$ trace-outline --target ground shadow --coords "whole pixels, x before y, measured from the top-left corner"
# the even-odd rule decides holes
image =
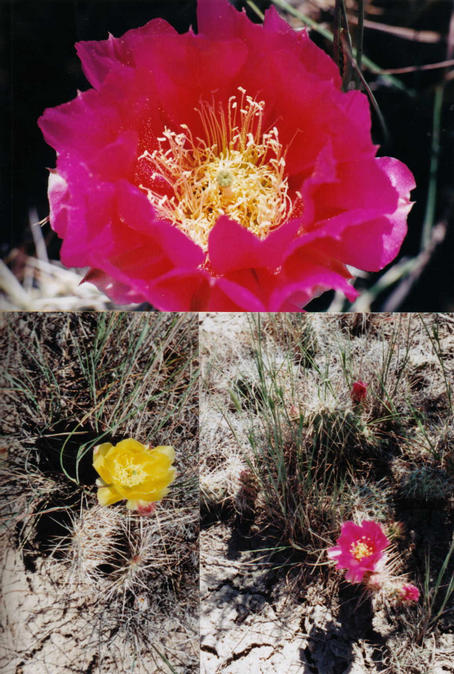
[[[373,608],[371,600],[359,587],[342,582],[339,591],[339,597],[340,607],[337,622],[330,621],[322,627],[314,625],[310,633],[308,645],[302,654],[302,661],[308,664],[311,671],[317,674],[347,674],[353,662],[353,646],[355,642],[366,641],[372,649],[372,658],[378,671],[383,671],[383,652],[389,635],[386,639],[373,628]]]

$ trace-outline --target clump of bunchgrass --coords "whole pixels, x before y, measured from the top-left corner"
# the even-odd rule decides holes
[[[450,544],[442,558],[441,565],[434,562],[430,549],[426,550],[424,562],[423,585],[424,598],[415,627],[416,642],[422,643],[428,633],[438,627],[444,620],[452,626],[450,615],[452,611],[452,601],[454,597],[454,540],[452,536]]]
[[[263,323],[263,332],[272,338],[273,342],[285,350],[291,349],[294,359],[297,365],[303,368],[309,368],[313,366],[319,346],[317,337],[312,320],[303,314],[281,313],[267,315]]]
[[[263,393],[259,385],[246,375],[238,377],[234,382],[230,394],[233,404],[236,409],[250,409],[255,410],[263,404]]]
[[[34,512],[39,503],[44,506],[52,500],[53,495],[61,490],[61,486],[54,476],[43,473],[32,465],[23,465],[27,455],[27,450],[19,443],[6,438],[2,441],[10,446],[5,448],[0,467],[0,517],[4,526],[9,527],[21,521],[26,521],[29,514]]]

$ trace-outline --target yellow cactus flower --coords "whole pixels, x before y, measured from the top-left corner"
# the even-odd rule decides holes
[[[125,499],[127,508],[148,514],[153,510],[152,504],[162,499],[169,491],[168,486],[175,480],[176,470],[172,465],[175,455],[173,447],[169,446],[160,446],[152,448],[133,439],[124,439],[115,446],[110,443],[103,443],[94,448],[93,459],[93,466],[101,478],[97,480],[98,492],[98,502],[102,505],[109,505]]]

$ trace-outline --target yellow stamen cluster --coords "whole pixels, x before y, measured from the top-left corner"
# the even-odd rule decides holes
[[[112,468],[112,474],[115,480],[116,481],[122,484],[126,487],[132,487],[141,484],[147,476],[142,466],[135,463],[130,462],[125,465],[122,465],[117,462],[115,462]]]
[[[365,557],[372,555],[374,550],[370,540],[364,535],[361,539],[353,543],[350,548],[350,551],[353,557],[359,561]]]
[[[240,96],[231,96],[225,109],[221,103],[201,102],[196,111],[200,115],[204,138],[195,138],[186,123],[180,125],[182,132],[177,133],[166,127],[158,141],[159,147],[152,152],[145,151],[138,160],[148,160],[153,168],[153,178],[163,177],[174,193],[168,196],[144,185],[140,185],[157,211],[176,225],[196,243],[207,251],[209,233],[220,215],[225,214],[262,239],[272,230],[279,226],[293,208],[285,172],[285,162],[277,128],[263,130],[264,102],[248,96],[243,88],[239,88]]]

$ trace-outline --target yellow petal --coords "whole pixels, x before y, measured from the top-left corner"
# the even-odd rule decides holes
[[[137,486],[142,490],[147,489],[158,489],[162,487],[167,486],[172,483],[175,479],[177,473],[175,468],[171,466],[163,470],[156,470],[149,474],[142,484]]]
[[[171,464],[174,461],[175,457],[175,452],[173,447],[171,446],[158,446],[156,447],[155,447],[151,450],[152,454],[156,454],[164,456],[168,458]]]
[[[148,476],[141,484],[128,488],[118,488],[119,493],[123,493],[125,498],[149,500],[159,500],[163,496],[154,497],[165,489],[173,482],[176,476],[176,469],[172,467],[163,471],[159,471],[158,475],[154,473]]]
[[[114,446],[110,443],[102,443],[94,448],[93,455],[93,466],[97,472],[107,485],[108,484],[112,483],[112,477],[108,467],[108,462],[106,462],[106,457],[109,452]]]
[[[167,486],[160,489],[156,489],[151,493],[149,494],[149,498],[146,499],[148,500],[156,502],[161,500],[169,493],[169,489]]]
[[[125,451],[135,454],[141,453],[146,451],[145,447],[140,443],[132,438],[128,438],[119,442],[114,448],[120,452]]]
[[[159,485],[146,488],[138,489],[134,490],[134,493],[129,494],[129,498],[133,499],[149,501],[159,501],[165,496],[169,493],[168,483]]]
[[[101,506],[105,506],[110,505],[119,501],[122,500],[122,496],[118,493],[115,487],[100,487],[97,493],[98,501]]]

